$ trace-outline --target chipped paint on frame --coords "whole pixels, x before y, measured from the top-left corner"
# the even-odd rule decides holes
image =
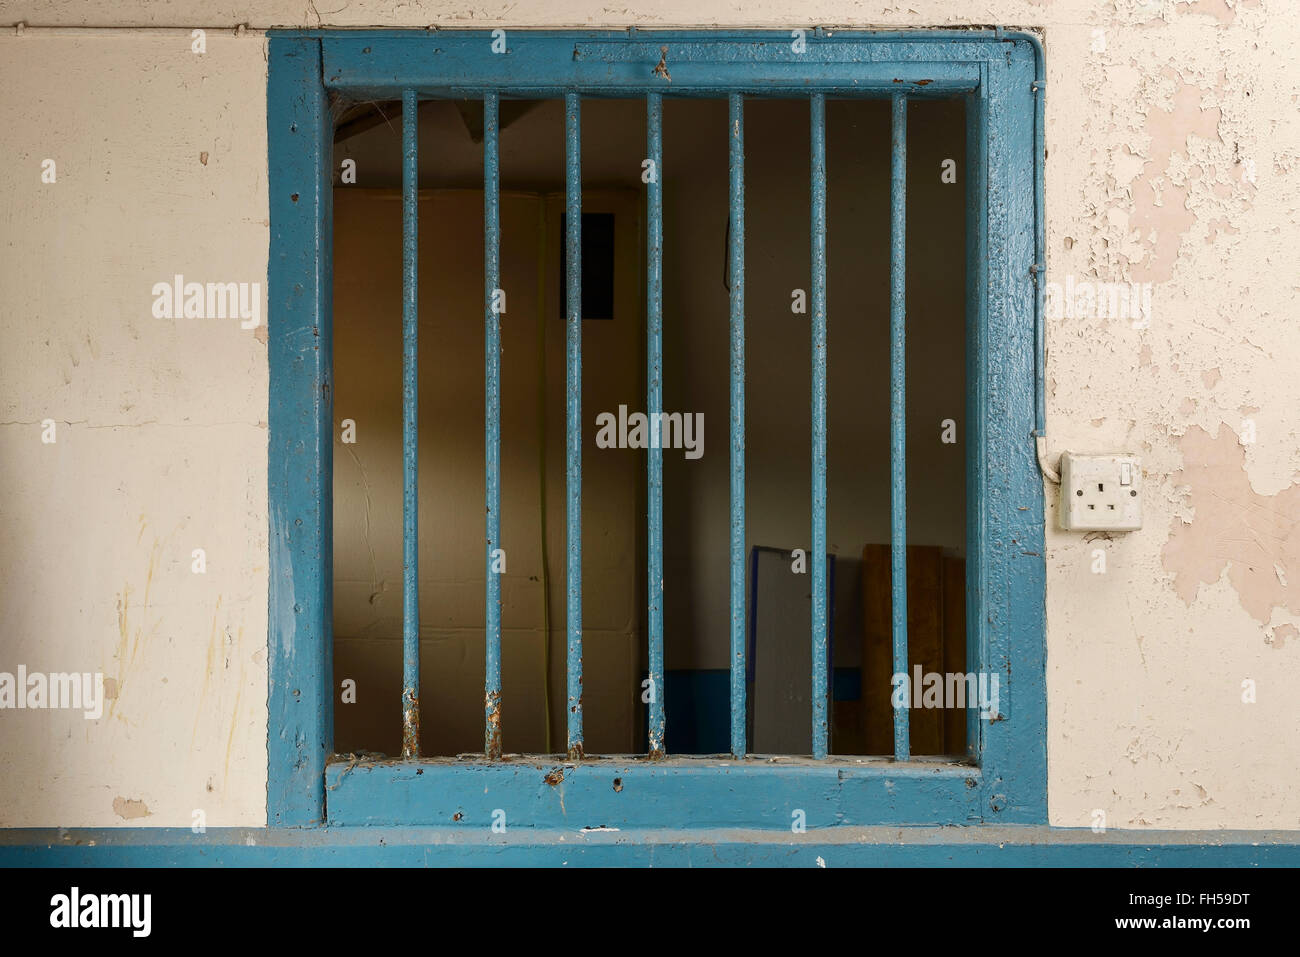
[[[567,95],[569,259],[577,255],[580,203],[577,144],[579,89],[601,94],[643,95],[650,89],[652,68],[664,56],[676,66],[671,95],[712,95],[739,86],[773,95],[790,89],[797,67],[798,88],[830,93],[897,95],[902,84],[914,96],[971,92],[989,143],[986,177],[988,216],[973,248],[991,264],[979,297],[988,328],[972,381],[987,420],[985,456],[1006,466],[974,489],[969,545],[984,606],[974,625],[985,666],[1007,674],[1002,720],[984,729],[976,756],[982,769],[935,775],[913,761],[847,770],[828,764],[857,820],[904,823],[1041,822],[1046,818],[1042,557],[1042,491],[1025,436],[1032,432],[1034,407],[1034,291],[1031,277],[1035,227],[1032,83],[1035,77],[1036,41],[1005,33],[905,34],[838,33],[811,46],[812,56],[794,62],[783,37],[761,33],[700,34],[532,33],[513,39],[508,72],[479,33],[439,33],[436,39],[395,31],[332,32],[272,32],[269,40],[273,63],[292,45],[320,43],[326,89],[345,95],[383,96],[413,90],[424,96],[502,91]],[[482,770],[478,764],[451,763],[353,771],[329,790],[330,820],[351,820],[357,806],[384,820],[404,820],[402,780],[454,791]],[[569,755],[581,760],[581,638],[578,515],[569,508]],[[678,758],[655,763],[662,780],[682,789],[682,800],[695,806],[726,778],[706,761]],[[572,421],[580,374],[579,272],[570,262],[568,415]],[[743,765],[739,775],[782,793],[813,792],[812,770],[768,776]],[[276,119],[300,114],[304,95],[278,99],[272,86],[270,113]],[[728,795],[741,817],[755,813],[763,788]],[[581,475],[571,447],[567,472],[571,505]],[[321,245],[307,241],[299,268],[321,268],[310,260]],[[312,99],[323,97],[318,76],[300,78]],[[323,291],[321,337],[329,340],[328,293]],[[320,804],[309,807],[313,821],[326,815],[323,787]],[[624,783],[638,780],[635,762],[618,775]],[[994,546],[1008,537],[1027,547],[1010,550]],[[571,808],[586,792],[566,787]],[[273,247],[273,270],[285,259],[280,245]],[[303,115],[303,123],[327,123],[320,113]],[[324,146],[304,174],[320,168]],[[327,215],[328,189],[323,190],[321,215]],[[328,485],[316,507],[328,506]],[[317,685],[319,704],[331,698]],[[602,785],[594,795],[617,793]],[[875,788],[888,799],[870,799]]]

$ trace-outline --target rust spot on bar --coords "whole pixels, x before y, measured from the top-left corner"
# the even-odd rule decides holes
[[[453,821],[459,821],[463,819],[463,813],[458,811],[453,816]]]
[[[402,753],[404,759],[411,759],[418,756],[419,738],[419,703],[418,694],[413,688],[404,690]]]
[[[660,46],[661,58],[658,64],[652,72],[652,75],[660,77],[671,83],[671,77],[667,68],[666,61],[668,46]]]
[[[545,775],[544,782],[553,787],[558,785],[564,781],[564,770],[558,767],[553,769]]]
[[[485,695],[487,731],[486,753],[489,760],[499,760],[502,752],[502,742],[500,712],[500,692],[492,692]]]
[[[924,86],[934,82],[929,79],[924,79],[915,81],[915,85],[920,86]]]
[[[568,756],[570,760],[580,760],[585,756],[582,744],[579,742],[576,743],[569,749]]]
[[[615,778],[613,781],[613,790],[617,793],[622,791],[623,787],[621,780],[621,778]]]

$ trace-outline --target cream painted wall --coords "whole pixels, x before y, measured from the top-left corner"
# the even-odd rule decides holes
[[[1052,824],[1087,827],[1101,809],[1109,827],[1300,827],[1300,604],[1288,582],[1299,579],[1300,331],[1295,322],[1300,170],[1299,7],[1282,0],[1022,0],[800,3],[796,22],[773,0],[666,0],[640,18],[581,0],[463,5],[357,2],[335,13],[308,2],[0,2],[0,24],[177,28],[80,35],[32,29],[0,37],[4,252],[0,267],[0,474],[7,492],[0,563],[0,668],[104,670],[119,686],[111,719],[33,722],[33,714],[0,714],[0,825],[190,824],[193,808],[206,808],[209,824],[259,824],[265,820],[266,356],[263,342],[230,322],[153,320],[148,287],[169,274],[265,282],[265,40],[210,31],[204,58],[188,53],[192,25],[486,26],[801,25],[816,23],[900,27],[968,23],[1042,26],[1048,58],[1048,278],[1154,283],[1151,324],[1140,330],[1118,320],[1063,318],[1048,325],[1050,447],[1141,452],[1147,474],[1146,528],[1132,535],[1094,541],[1048,532],[1049,804]],[[208,575],[189,574],[193,547],[208,549]],[[59,160],[59,183],[40,184],[40,161]],[[58,443],[41,445],[39,422],[60,421]],[[1257,703],[1242,703],[1242,683],[1255,681]],[[1108,561],[1105,575],[1091,572],[1098,548]]]
[[[212,36],[204,59],[169,39],[139,36],[0,39],[0,196],[4,248],[0,264],[0,478],[7,497],[0,518],[0,671],[103,672],[112,700],[98,722],[69,711],[0,711],[0,826],[141,824],[190,825],[199,809],[210,826],[261,823],[265,817],[267,573],[267,358],[264,329],[242,330],[238,319],[154,319],[152,286],[179,273],[188,280],[259,283],[264,305],[267,264],[265,69],[263,42]],[[41,183],[43,159],[55,159],[56,183]],[[192,573],[194,548],[206,552],[206,574]],[[41,442],[45,419],[56,422],[55,443]]]

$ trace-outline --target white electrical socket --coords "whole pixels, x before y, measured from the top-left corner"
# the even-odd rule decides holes
[[[1110,531],[1128,531],[1141,529],[1142,476],[1139,457],[1125,453],[1086,455],[1064,452],[1060,461],[1060,499],[1059,518],[1062,529],[1081,531],[1099,530]]]

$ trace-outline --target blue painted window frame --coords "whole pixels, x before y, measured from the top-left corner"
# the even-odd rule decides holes
[[[508,53],[492,54],[489,31],[273,31],[269,32],[268,141],[271,239],[269,262],[269,636],[268,822],[271,826],[366,825],[489,826],[501,808],[511,828],[638,828],[747,827],[789,830],[795,810],[803,810],[807,825],[1046,824],[1046,727],[1043,491],[1032,444],[1041,360],[1036,279],[1042,227],[1041,48],[1033,36],[996,30],[895,33],[808,30],[806,52],[795,54],[788,31],[507,31]],[[1000,674],[1000,714],[973,722],[969,764],[930,760],[671,758],[465,760],[435,759],[355,764],[333,759],[332,592],[332,103],[339,99],[396,99],[412,87],[423,97],[476,97],[489,90],[527,96],[643,96],[663,45],[670,47],[671,96],[722,96],[736,89],[750,96],[841,95],[965,95],[967,102],[968,668]]]

